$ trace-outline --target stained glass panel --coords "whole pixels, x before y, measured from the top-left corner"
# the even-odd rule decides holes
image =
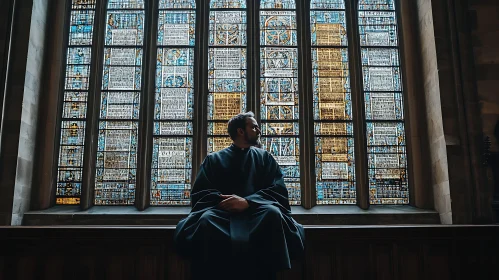
[[[370,198],[370,204],[409,204],[409,197],[407,174],[407,159],[403,107],[402,79],[400,70],[396,13],[393,0],[360,0],[359,5],[359,19],[364,89],[368,159],[368,174]]]
[[[158,45],[163,46],[176,46],[183,45],[194,46],[195,42],[195,11],[191,10],[174,11],[172,10],[160,10],[159,12],[158,25],[159,23],[158,32]]]
[[[92,57],[91,48],[93,40],[93,29],[95,10],[95,0],[73,0],[71,5],[69,35],[68,36],[68,46],[66,56],[66,68],[64,88],[64,96],[62,108],[61,131],[57,175],[56,204],[79,204],[81,194],[82,172],[88,93],[90,74],[90,66]]]
[[[245,9],[246,7],[246,1],[244,0],[211,0],[210,4],[210,8],[213,9]]]
[[[95,193],[95,205],[133,205],[135,201],[135,188],[136,180],[138,133],[142,79],[143,42],[144,30],[144,1],[132,0],[109,0],[107,8],[107,21],[105,33],[105,44],[103,62],[102,90],[100,104],[100,115],[96,166]]]
[[[346,16],[344,11],[327,11],[311,10],[311,30],[312,46],[348,46],[347,35],[346,20]]]
[[[144,9],[144,1],[142,0],[108,0],[108,9]]]
[[[260,3],[260,8],[263,9],[296,9],[295,1],[293,0],[261,0]]]
[[[345,5],[344,0],[312,0],[311,3],[311,9],[336,9],[343,10],[345,9]]]
[[[297,28],[295,5],[294,1],[268,1],[262,0],[259,7],[267,10],[260,10],[260,71],[260,115],[262,131],[262,147],[272,154],[281,167],[289,194],[290,204],[295,205],[301,205],[301,198],[299,148],[299,123],[298,65]],[[279,9],[289,9],[284,11]]]
[[[195,9],[196,5],[195,0],[160,0],[159,5],[159,9]]]
[[[210,32],[209,37],[209,46],[244,46],[247,44],[246,31],[246,11],[236,10],[226,10],[222,11],[210,11],[209,28]]]
[[[394,0],[360,0],[359,3],[359,10],[395,10]]]
[[[192,164],[192,148],[194,93],[194,65],[195,25],[196,19],[194,10],[188,10],[195,8],[194,3],[189,1],[169,1],[160,5],[158,25],[158,44],[156,64],[156,69],[153,148],[151,186],[150,201],[151,205],[190,205],[190,196]],[[163,10],[165,8],[174,10]]]
[[[247,51],[246,47],[247,41],[247,22],[246,5],[245,1],[236,1],[216,0],[210,2],[211,11],[210,16],[208,62],[208,126],[207,130],[208,136],[208,153],[216,152],[229,146],[232,142],[227,133],[227,121],[234,116],[238,114],[246,111],[247,69]]]
[[[264,26],[260,30],[260,45],[286,46],[293,46],[297,45],[296,15],[294,11],[260,11],[260,26]]]
[[[312,1],[310,19],[311,23],[312,63],[312,76],[314,99],[314,108],[315,159],[317,204],[356,204],[356,189],[355,172],[352,103],[352,98],[350,82],[348,43],[346,18],[344,1]]]

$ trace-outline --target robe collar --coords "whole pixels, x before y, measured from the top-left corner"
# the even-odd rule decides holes
[[[251,146],[247,148],[241,148],[235,145],[236,144],[232,144],[228,147],[233,151],[242,152],[246,152],[251,149]]]

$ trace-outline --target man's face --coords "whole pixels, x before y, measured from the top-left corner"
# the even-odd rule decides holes
[[[244,136],[247,143],[254,146],[258,146],[260,144],[259,141],[259,137],[261,133],[260,129],[257,122],[254,118],[251,117],[246,119],[246,126]]]

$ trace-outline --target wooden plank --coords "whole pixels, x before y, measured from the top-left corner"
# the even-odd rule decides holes
[[[387,280],[394,279],[393,262],[393,248],[391,243],[384,243],[380,244],[373,244],[370,246],[372,275],[375,275],[376,279],[382,279]]]
[[[422,268],[423,268],[421,243],[418,241],[411,242],[405,242],[397,244],[396,248],[398,257],[397,260],[398,268],[397,279],[412,280],[422,279]]]
[[[450,263],[451,251],[451,246],[449,242],[441,241],[431,241],[424,245],[424,267],[425,279],[446,280],[452,279]]]

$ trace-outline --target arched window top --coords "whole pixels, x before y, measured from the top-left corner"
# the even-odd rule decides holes
[[[359,3],[359,9],[360,11],[365,10],[391,10],[391,11],[395,10],[394,0],[360,0]]]
[[[261,0],[260,7],[262,9],[296,9],[295,1],[293,0]]]
[[[109,0],[108,3],[108,9],[144,9],[144,1],[142,0]]]
[[[195,9],[196,7],[195,0],[160,0],[159,7],[159,9]]]
[[[241,9],[239,8],[245,9],[246,7],[246,1],[244,0],[212,0],[210,4],[210,8],[213,9],[218,9],[216,8],[225,9]]]
[[[344,0],[312,0],[311,3],[311,9],[341,9],[341,10],[345,9],[345,4]]]

